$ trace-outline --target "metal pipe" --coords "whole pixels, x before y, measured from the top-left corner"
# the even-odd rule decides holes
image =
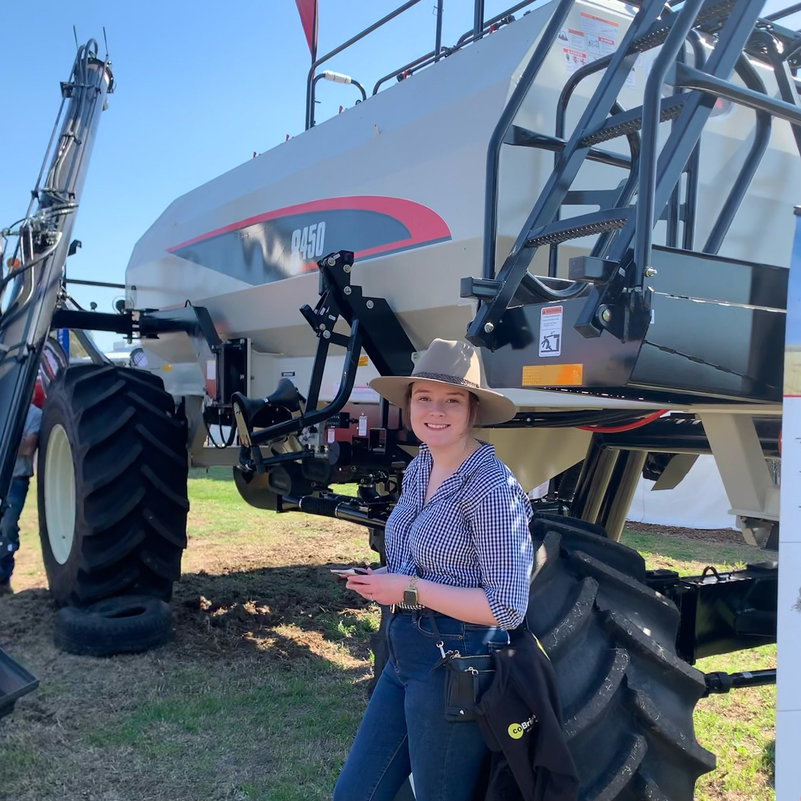
[[[765,111],[756,110],[756,123],[754,136],[748,153],[743,161],[743,165],[714,224],[702,252],[714,254],[718,252],[766,151],[770,140],[772,121],[772,116]],[[748,88],[767,94],[764,84],[748,59],[744,56],[738,61],[737,72]]]
[[[283,504],[291,504],[303,513],[334,518],[372,527],[383,530],[387,521],[370,515],[370,510],[359,504],[358,499],[346,496],[335,495],[326,497],[306,496],[283,496]]]
[[[728,692],[732,689],[770,685],[776,685],[776,669],[769,669],[739,672],[730,674],[723,672],[714,672],[704,675],[708,694],[720,694]]]
[[[442,43],[443,2],[443,0],[437,0],[436,13],[435,45],[434,50],[434,62],[438,61],[441,57]]]
[[[796,3],[796,4],[764,16],[763,18],[770,21],[775,21],[791,15],[801,10],[801,3]]]
[[[530,5],[537,0],[522,0],[495,16],[489,19],[484,21],[484,27],[488,28],[494,24],[508,20],[513,22],[512,15],[526,6]],[[472,41],[476,38],[472,30],[461,35],[453,49],[457,49],[463,45]]]
[[[550,19],[534,52],[498,121],[488,144],[486,162],[483,273],[483,278],[494,278],[494,270],[497,229],[498,176],[500,156],[500,150],[509,129],[557,36],[562,28],[573,5],[572,0],[561,0]]]
[[[484,0],[475,0],[474,5],[474,12],[473,35],[477,38],[481,35],[484,23]]]
[[[308,410],[311,404],[307,402],[307,413],[300,417],[291,419],[268,427],[257,432],[252,435],[252,442],[254,446],[265,443],[277,437],[283,436],[319,422],[323,422],[341,410],[349,399],[355,380],[362,340],[358,319],[353,321],[339,388],[334,399],[321,409]],[[316,388],[312,385],[307,397],[309,399],[319,391],[319,384]]]
[[[108,61],[97,58],[95,41],[91,40],[78,50],[69,81],[62,85],[62,102],[58,117],[62,122],[57,144],[51,140],[54,150],[44,184],[33,192],[39,206],[36,213],[28,216],[21,226],[18,250],[21,263],[17,277],[0,290],[13,293],[0,322],[0,438],[0,502],[4,505],[22,435],[26,413],[32,394],[41,351],[50,328],[60,289],[75,213],[85,180],[101,112],[108,92],[112,91],[113,80]]]
[[[601,506],[603,496],[611,478],[617,458],[618,451],[601,446],[597,436],[593,436],[577,483],[575,495],[571,505],[571,515],[590,522],[596,522]]]
[[[64,278],[65,283],[72,284],[120,289],[125,290],[126,286],[125,284],[78,279]]]
[[[603,526],[609,539],[616,541],[620,540],[629,509],[637,487],[647,455],[645,451],[617,451],[618,457],[615,468],[604,495],[600,517],[595,521]]]
[[[632,282],[633,286],[642,286],[644,270],[650,263],[656,203],[655,193],[657,176],[658,143],[657,138],[660,122],[662,87],[669,69],[674,63],[678,53],[682,50],[687,36],[694,23],[705,0],[689,0],[679,13],[667,36],[660,52],[656,57],[646,80],[642,109],[642,135],[636,212],[634,254],[634,277]]]
[[[640,173],[636,224],[630,234],[634,236],[634,286],[642,288],[644,271],[650,257],[653,231],[653,211],[664,207],[679,175],[697,144],[711,111],[711,104],[700,93],[690,93],[683,106],[675,131],[668,138],[659,155],[657,172],[656,163],[643,166]],[[790,108],[790,104],[768,100],[757,93],[737,87],[714,76],[729,75],[736,65],[762,5],[762,0],[738,0],[728,16],[706,65],[708,73],[699,71],[682,64],[674,64],[676,75],[693,76],[694,88],[707,89],[714,86],[710,93],[732,98],[752,98],[746,105],[770,106],[775,109]],[[651,138],[649,160],[656,159],[656,129],[659,124],[659,98],[662,81],[667,73],[669,49],[667,43],[655,61],[646,85],[643,119],[643,160],[646,141]],[[698,0],[693,0],[682,8],[672,31],[686,29],[695,23],[694,12],[698,10]],[[621,237],[612,250],[613,258],[621,258],[630,245],[630,237]],[[692,85],[685,80],[675,82],[683,86]],[[800,120],[795,108],[792,113],[794,120]]]
[[[427,66],[437,60],[435,51],[431,51],[406,64],[401,67],[390,72],[379,78],[374,86],[371,95],[377,94],[381,85],[392,78],[397,78],[408,71]]]

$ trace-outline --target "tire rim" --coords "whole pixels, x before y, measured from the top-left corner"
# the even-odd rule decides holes
[[[66,563],[72,549],[74,539],[76,507],[75,490],[75,478],[71,446],[66,431],[60,424],[55,424],[51,430],[48,439],[45,467],[44,485],[45,514],[49,545],[54,558],[61,565]]]

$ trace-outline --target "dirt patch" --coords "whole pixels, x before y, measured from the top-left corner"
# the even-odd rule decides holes
[[[742,533],[733,529],[697,529],[668,526],[638,522],[627,521],[626,528],[635,531],[669,537],[708,543],[713,543],[737,545],[744,545]]]
[[[243,526],[236,535],[219,534],[220,506],[195,500],[190,515],[190,545],[184,556],[184,571],[173,596],[174,639],[151,652],[100,659],[71,655],[56,650],[52,638],[55,609],[48,592],[39,549],[35,508],[23,512],[22,543],[13,580],[15,595],[0,598],[0,645],[39,679],[39,689],[19,700],[13,713],[0,720],[0,801],[127,801],[140,798],[156,801],[284,801],[328,798],[366,700],[370,676],[370,636],[378,627],[378,608],[346,590],[329,568],[372,562],[364,529],[333,520],[312,525],[304,518],[257,519],[250,525],[243,508]]]
[[[40,679],[39,689],[19,700],[13,714],[0,720],[0,799],[11,801],[57,801],[64,798],[92,801],[127,801],[141,797],[153,801],[262,801],[327,798],[367,696],[367,683],[371,675],[369,637],[378,624],[376,608],[347,595],[325,565],[288,565],[217,574],[205,571],[183,575],[173,598],[174,640],[148,653],[97,659],[60,653],[51,643],[54,608],[46,589],[25,589],[0,601],[0,644]],[[337,730],[317,729],[305,720],[336,721],[336,703],[346,709],[345,722],[333,723]],[[315,765],[315,773],[288,790],[299,764]]]
[[[53,607],[38,553],[35,514],[28,511],[14,584],[18,594],[0,599],[0,644],[40,679],[40,689],[20,700],[13,714],[0,720],[0,801],[128,801],[142,797],[152,801],[303,801],[328,798],[365,703],[371,671],[371,637],[378,623],[378,609],[345,589],[329,568],[372,562],[365,530],[337,521],[311,522],[284,516],[268,527],[262,519],[233,536],[215,532],[216,508],[193,501],[184,573],[173,595],[174,640],[150,653],[96,659],[60,653],[52,644]],[[633,523],[628,527],[674,540],[720,545],[742,545],[738,531],[700,531]],[[704,798],[721,799],[726,796],[712,792]]]
[[[173,603],[176,632],[184,648],[199,654],[258,650],[266,660],[284,662],[308,657],[323,636],[337,637],[337,623],[343,620],[367,622],[376,616],[376,607],[351,593],[345,593],[329,569],[342,563],[321,565],[296,565],[253,569],[244,573],[239,571],[216,575],[203,571],[183,577],[176,587]],[[368,660],[369,646],[362,638],[355,638],[345,646],[355,660]],[[279,629],[292,626],[296,633],[291,641],[279,635]]]

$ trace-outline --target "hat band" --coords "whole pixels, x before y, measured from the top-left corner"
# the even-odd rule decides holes
[[[454,376],[446,374],[425,372],[412,373],[411,379],[427,379],[434,380],[471,388],[481,390],[482,388],[479,384],[461,377]]]

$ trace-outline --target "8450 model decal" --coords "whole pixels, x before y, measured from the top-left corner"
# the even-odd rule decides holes
[[[255,285],[285,278],[315,267],[316,260],[326,253],[337,250],[353,250],[357,261],[449,240],[451,233],[445,221],[428,207],[410,200],[379,196],[353,196],[323,199],[275,210],[239,221],[219,229],[205,233],[168,249],[172,254]]]
[[[302,259],[307,262],[321,258],[326,251],[325,246],[325,234],[326,224],[323,220],[314,224],[293,230],[291,237],[291,251],[292,257]]]

